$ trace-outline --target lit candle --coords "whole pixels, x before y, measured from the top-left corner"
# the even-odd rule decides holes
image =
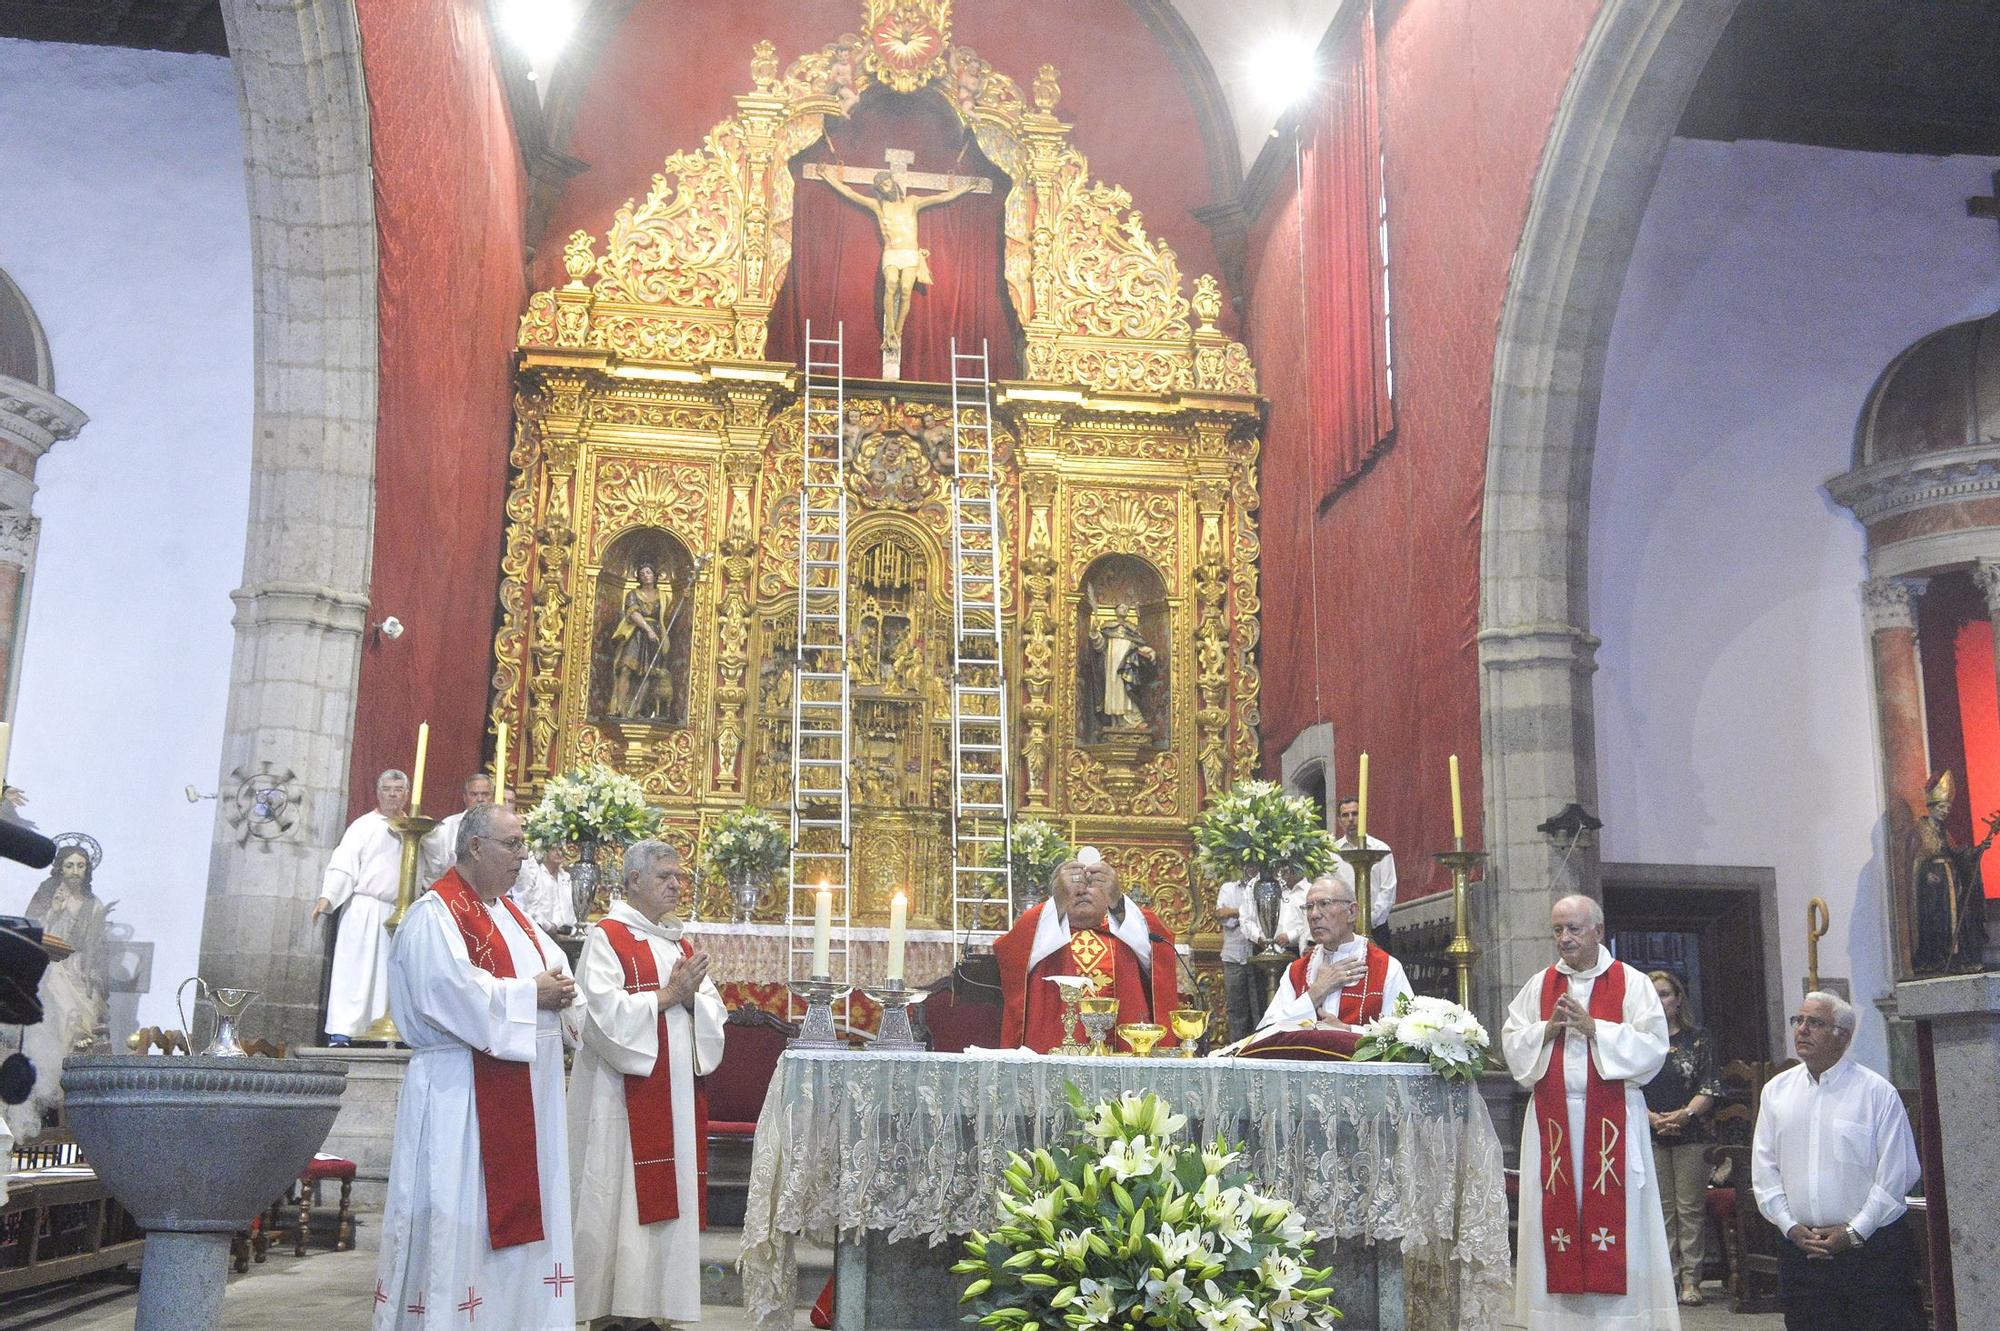
[[[905,941],[908,903],[905,891],[899,890],[893,896],[889,915],[888,938],[888,957],[885,980],[891,983],[900,981],[904,978],[905,962]]]
[[[832,897],[830,886],[823,880],[815,894],[815,917],[811,973],[815,977],[831,977],[830,948]]]
[[[1451,754],[1449,760],[1450,790],[1454,839],[1462,849],[1464,832],[1459,760],[1457,754]]]
[[[4,789],[4,781],[7,771],[7,763],[11,742],[11,723],[0,722],[0,789]]]
[[[411,782],[410,811],[413,815],[420,810],[424,781],[428,742],[428,721],[420,723],[416,757]]]
[[[508,722],[503,719],[498,722],[497,737],[493,775],[493,781],[495,788],[495,803],[502,806],[506,805],[506,773],[508,766]]]
[[[1357,847],[1365,847],[1367,840],[1369,797],[1369,755],[1364,750],[1359,757],[1358,787],[1357,796],[1358,802],[1356,836]]]

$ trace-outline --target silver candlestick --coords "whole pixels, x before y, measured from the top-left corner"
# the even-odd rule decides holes
[[[874,987],[864,987],[863,992],[881,1006],[880,1030],[872,1046],[879,1050],[915,1050],[925,1047],[915,1038],[908,1010],[909,1005],[922,996],[898,978]]]
[[[788,986],[791,992],[806,1002],[807,1010],[799,1033],[790,1043],[790,1047],[817,1049],[846,1049],[835,1032],[831,1009],[832,1002],[852,991],[850,986],[834,982],[826,975],[817,975],[803,981],[791,981]]]

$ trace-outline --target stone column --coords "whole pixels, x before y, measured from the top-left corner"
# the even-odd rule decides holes
[[[1950,1213],[1950,1270],[1959,1327],[2000,1327],[2000,1267],[1992,1258],[2000,1246],[2000,1219],[1986,1202],[2000,1191],[2000,1139],[1989,1131],[1995,1067],[2000,1065],[2000,973],[1988,972],[1904,982],[1896,990],[1900,1015],[1929,1027],[1935,1076],[1934,1092],[1942,1136],[1942,1174],[1961,1204]]]
[[[317,1040],[325,938],[307,919],[329,854],[345,826],[347,774],[372,551],[377,346],[375,240],[367,107],[353,0],[225,0],[222,6],[244,121],[256,322],[253,472],[243,585],[236,591],[235,644],[199,966],[210,982],[257,989],[264,998],[250,1018],[250,1033],[296,1044]]]
[[[1870,635],[1880,744],[1885,816],[1885,853],[1894,969],[1899,976],[1909,974],[1911,950],[1910,907],[1912,887],[1905,851],[1926,780],[1927,747],[1913,601],[1923,584],[1896,578],[1878,578],[1862,584],[1864,612]]]
[[[2000,557],[1978,559],[1972,571],[1973,579],[1983,594],[1995,644],[1996,674],[1996,693],[2000,695]]]
[[[57,442],[75,437],[88,418],[73,405],[34,384],[0,374],[0,718],[12,717],[20,664],[20,645],[25,630],[40,523],[31,510],[35,471],[40,458]]]
[[[1520,983],[1553,960],[1548,910],[1556,897],[1577,892],[1600,897],[1599,854],[1594,838],[1572,849],[1555,843],[1537,827],[1574,801],[1596,811],[1595,758],[1591,682],[1598,639],[1574,625],[1534,624],[1484,630],[1479,638],[1482,673],[1482,757],[1489,861],[1484,878],[1472,891],[1472,930],[1484,952],[1476,972],[1475,1010],[1493,1030]]]

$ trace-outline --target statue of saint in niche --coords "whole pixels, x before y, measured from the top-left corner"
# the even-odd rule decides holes
[[[707,561],[688,558],[683,548],[663,532],[643,530],[627,533],[615,541],[596,580],[590,709],[592,719],[616,723],[683,725],[691,640],[687,600]]]
[[[1100,676],[1099,712],[1109,732],[1151,735],[1138,695],[1151,673],[1158,656],[1141,633],[1137,608],[1125,603],[1093,615],[1091,648],[1097,659]]]
[[[634,585],[625,592],[621,615],[612,635],[614,654],[609,715],[620,719],[655,720],[663,718],[671,701],[672,688],[665,669],[672,589],[660,585],[656,568],[650,562],[638,565]]]
[[[1081,730],[1087,743],[1159,745],[1167,742],[1168,714],[1166,680],[1169,622],[1163,587],[1155,570],[1137,558],[1116,555],[1093,566],[1083,583],[1083,616],[1079,627]]]
[[[1911,833],[1912,884],[1915,921],[1912,968],[1916,974],[1934,974],[1950,970],[1977,970],[1983,966],[1987,932],[1980,859],[2000,831],[2000,811],[1987,816],[1985,837],[1973,847],[1954,846],[1945,825],[1955,798],[1952,774],[1948,771],[1939,775],[1926,792],[1926,812]]]

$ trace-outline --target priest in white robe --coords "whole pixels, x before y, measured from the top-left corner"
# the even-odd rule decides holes
[[[1652,1157],[1649,1123],[1641,1089],[1660,1070],[1668,1052],[1669,1034],[1660,1000],[1646,975],[1614,959],[1602,945],[1605,918],[1595,899],[1571,895],[1554,904],[1551,923],[1560,960],[1524,985],[1507,1009],[1501,1043],[1511,1075],[1534,1093],[1522,1129],[1515,1317],[1537,1331],[1676,1331],[1680,1325],[1675,1284]]]
[[[1352,885],[1327,874],[1312,881],[1306,893],[1304,919],[1314,944],[1309,952],[1287,967],[1257,1029],[1261,1030],[1318,1025],[1339,1029],[1358,1026],[1391,1012],[1399,996],[1414,994],[1401,963],[1372,941],[1355,933],[1358,909]]]
[[[569,1102],[571,1170],[579,1280],[575,1313],[582,1321],[606,1317],[688,1323],[700,1321],[699,1237],[706,1213],[706,1096],[700,1080],[720,1065],[726,1012],[704,956],[693,953],[676,915],[685,877],[677,850],[650,839],[630,846],[624,855],[624,896],[588,934],[579,961],[582,1045],[574,1061]]]
[[[464,803],[462,810],[446,817],[424,838],[420,850],[419,887],[425,890],[451,868],[455,861],[458,831],[466,812],[483,804],[495,802],[495,786],[490,776],[483,772],[477,772],[465,779],[462,789]]]
[[[384,927],[397,902],[402,845],[390,822],[406,812],[410,783],[405,773],[394,769],[381,772],[376,784],[377,808],[355,820],[342,836],[324,872],[321,893],[310,915],[314,924],[327,913],[344,908],[339,920],[330,975],[325,1029],[330,1045],[341,1046],[362,1035],[388,1009],[390,936]]]
[[[390,970],[394,1020],[412,1053],[400,1096],[373,1303],[373,1331],[421,1331],[434,1326],[490,1326],[515,1331],[569,1331],[577,1321],[577,1268],[573,1255],[560,1013],[578,1000],[564,953],[505,896],[527,854],[520,819],[512,810],[488,804],[470,810],[460,825],[457,863],[411,909],[397,933]]]

